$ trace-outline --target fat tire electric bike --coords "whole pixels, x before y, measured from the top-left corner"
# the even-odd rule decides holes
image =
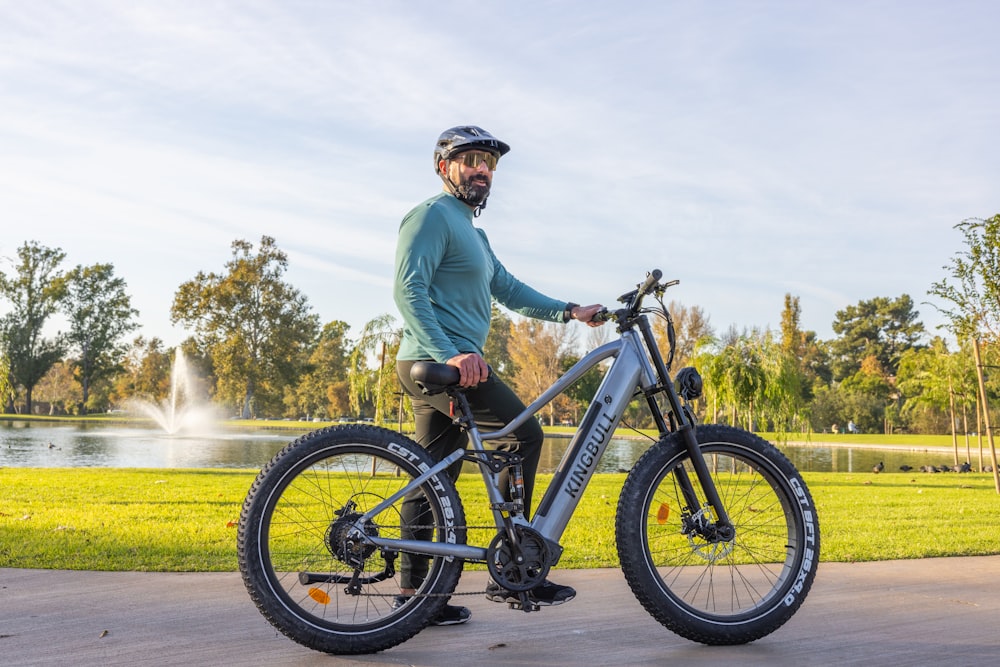
[[[287,445],[259,472],[243,504],[238,531],[238,561],[246,589],[265,618],[289,638],[313,649],[334,654],[374,653],[402,643],[430,624],[455,592],[465,562],[485,564],[491,578],[518,598],[508,606],[530,612],[539,609],[528,595],[558,562],[564,548],[558,543],[630,401],[641,396],[647,403],[660,436],[627,473],[617,505],[615,535],[620,564],[630,588],[644,608],[665,627],[690,640],[712,645],[746,644],[774,632],[798,610],[813,583],[819,559],[820,537],[818,519],[811,495],[796,468],[776,447],[754,434],[730,426],[696,424],[690,402],[701,394],[701,379],[692,367],[669,375],[675,333],[662,294],[678,281],[662,282],[659,270],[618,300],[624,307],[599,314],[617,325],[618,337],[587,354],[502,430],[479,432],[453,366],[417,362],[410,373],[426,393],[448,392],[455,408],[455,421],[468,431],[469,446],[435,462],[415,441],[395,431],[368,425],[333,426],[312,432]],[[528,520],[520,483],[521,462],[516,453],[486,446],[491,440],[507,436],[595,366],[610,359],[602,381],[536,510]],[[468,526],[464,506],[448,469],[462,459],[479,466],[493,525]],[[400,569],[406,559],[421,559],[427,570],[415,595],[401,596]],[[664,317],[671,351],[664,362],[648,314]],[[499,485],[500,472],[511,481],[507,500]],[[402,506],[417,502],[422,510],[416,520]],[[643,307],[646,296],[655,297],[659,307]]]

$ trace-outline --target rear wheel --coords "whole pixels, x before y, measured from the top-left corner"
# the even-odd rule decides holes
[[[748,432],[722,426],[699,426],[696,431],[697,441],[736,533],[715,530],[715,517],[704,499],[681,434],[672,434],[655,445],[636,463],[625,482],[617,510],[616,536],[621,565],[630,587],[646,610],[665,626],[683,637],[708,644],[742,644],[772,633],[795,613],[812,585],[819,557],[819,526],[811,496],[794,466],[771,444]],[[683,492],[685,476],[698,497],[693,504]]]
[[[434,465],[430,457],[419,445],[395,432],[371,426],[330,427],[305,436],[285,447],[258,475],[242,507],[237,552],[243,580],[258,609],[275,627],[290,638],[315,650],[339,654],[369,653],[395,646],[416,634],[438,614],[457,585],[463,562],[456,558],[411,556],[418,570],[426,563],[426,572],[415,596],[400,599],[402,553],[378,548],[357,534],[358,519]],[[403,497],[363,523],[363,535],[397,539],[413,537],[451,543],[465,543],[464,512],[451,479],[444,472],[425,481],[416,492]]]

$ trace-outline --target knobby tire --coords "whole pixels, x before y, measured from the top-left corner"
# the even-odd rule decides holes
[[[616,536],[621,565],[629,586],[645,609],[664,626],[690,640],[712,645],[730,645],[751,642],[776,630],[796,612],[812,585],[819,560],[820,535],[817,514],[811,497],[797,470],[777,448],[753,434],[734,428],[713,425],[696,427],[697,440],[735,531],[734,539],[723,541],[691,529],[705,503],[680,433],[670,434],[648,450],[629,472],[620,497],[616,517]],[[680,490],[677,472],[684,468],[699,497],[698,507],[689,508]],[[711,521],[711,512],[703,512],[699,517]]]
[[[268,621],[289,638],[312,649],[335,654],[371,653],[395,646],[419,632],[439,613],[456,586],[464,563],[460,559],[431,556],[422,587],[399,608],[393,606],[400,589],[401,559],[394,552],[384,553],[370,544],[352,558],[337,538],[345,527],[344,516],[367,512],[434,464],[420,445],[398,433],[377,427],[353,425],[326,428],[303,436],[280,451],[258,474],[242,507],[238,535],[238,559],[243,580],[256,606]],[[419,522],[432,540],[465,544],[464,511],[452,481],[445,472],[430,478],[420,488],[427,506]],[[367,533],[389,538],[414,537],[401,532],[402,498],[364,525]],[[355,574],[363,578],[360,590],[349,594],[346,582]]]

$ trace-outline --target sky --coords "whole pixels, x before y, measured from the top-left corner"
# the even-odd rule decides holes
[[[406,211],[442,189],[433,169],[432,148],[442,129],[463,124],[481,125],[513,147],[497,168],[489,204],[478,221],[507,270],[549,296],[573,302],[610,304],[655,268],[680,281],[667,298],[704,311],[719,334],[731,326],[779,329],[785,294],[799,297],[802,328],[830,340],[837,311],[875,297],[910,295],[931,334],[943,321],[926,292],[964,245],[956,223],[1000,214],[1000,3],[983,1],[692,2],[516,1],[499,3],[383,1],[104,1],[0,0],[0,271],[12,272],[18,247],[30,240],[66,252],[64,268],[110,262],[128,286],[144,334],[176,346],[192,333],[169,322],[174,293],[200,271],[223,272],[234,241],[272,237],[289,258],[285,280],[305,295],[322,323],[343,319],[357,335],[366,321],[387,313],[399,318],[391,297],[396,233]]]

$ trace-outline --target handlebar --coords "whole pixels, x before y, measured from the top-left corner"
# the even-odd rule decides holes
[[[641,305],[642,299],[646,296],[655,292],[661,292],[671,286],[678,284],[679,280],[672,280],[661,284],[662,272],[658,269],[654,269],[647,276],[644,282],[638,285],[636,289],[620,296],[617,301],[626,305],[626,308],[616,311],[610,311],[605,308],[598,312],[592,319],[596,321],[606,322],[613,320],[621,322],[637,314]]]

